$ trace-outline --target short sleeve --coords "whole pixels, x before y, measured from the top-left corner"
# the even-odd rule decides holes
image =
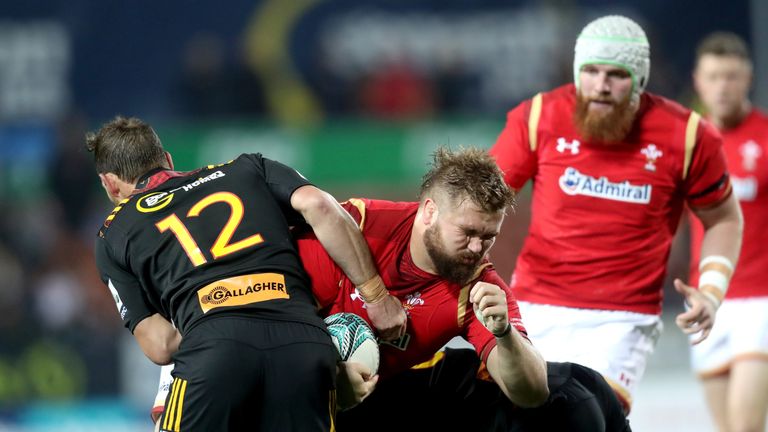
[[[158,312],[152,308],[137,278],[118,263],[113,257],[107,239],[97,238],[95,250],[95,259],[102,281],[107,285],[116,304],[117,309],[125,327],[133,333],[136,326],[144,319]]]
[[[468,302],[468,311],[467,316],[468,324],[466,328],[464,336],[470,344],[472,344],[482,360],[485,362],[492,349],[496,344],[495,338],[490,332],[477,318],[473,312],[472,304]],[[506,295],[508,311],[508,315],[511,325],[527,339],[527,332],[522,322],[518,305],[512,291],[493,268],[489,268],[484,271],[479,280],[496,285],[505,291]]]
[[[264,179],[269,190],[279,205],[289,225],[297,225],[304,222],[302,216],[294,210],[291,204],[291,197],[296,190],[302,186],[309,185],[312,183],[296,170],[279,162],[264,157],[260,154],[245,154],[241,156],[249,160],[256,165],[258,170],[263,173]]]
[[[537,157],[534,146],[536,142],[532,142],[529,136],[529,123],[532,103],[530,100],[523,103],[508,113],[506,124],[490,151],[504,175],[505,182],[513,189],[518,190],[531,178],[535,175],[537,167]]]
[[[691,157],[691,163],[685,179],[686,200],[691,208],[706,208],[717,204],[727,198],[731,192],[731,188],[725,155],[722,146],[722,139],[719,133],[707,122],[702,120],[699,127],[699,134],[697,144],[694,148]]]

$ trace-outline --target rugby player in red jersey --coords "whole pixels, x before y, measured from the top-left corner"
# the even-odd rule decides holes
[[[600,375],[574,364],[549,364],[547,369],[553,394],[541,409],[521,410],[543,403],[548,393],[543,361],[527,340],[514,299],[485,256],[492,245],[512,196],[492,158],[482,150],[469,149],[454,153],[440,149],[436,154],[434,167],[425,177],[418,202],[395,202],[354,198],[342,204],[358,223],[389,292],[401,300],[408,313],[408,332],[399,341],[381,343],[381,381],[376,391],[358,407],[338,415],[338,430],[417,430],[422,424],[434,428],[458,428],[462,423],[473,430],[540,430],[543,419],[559,417],[573,431],[596,431],[595,424],[622,425],[608,430],[629,430],[617,399]],[[333,262],[311,233],[298,233],[297,238],[299,253],[312,282],[313,291],[324,316],[345,310],[367,318],[366,308],[354,286]],[[472,350],[449,350],[433,355],[454,336],[462,336],[473,346]],[[467,413],[456,418],[445,415],[444,409],[459,403]],[[399,409],[405,401],[421,401],[411,407]],[[380,415],[394,406],[398,407],[397,414]],[[165,398],[161,387],[159,402]]]
[[[698,46],[696,66],[693,76],[695,87],[707,117],[721,132],[734,193],[740,204],[744,218],[744,239],[738,266],[735,270],[717,317],[717,322],[708,339],[692,347],[692,366],[702,381],[709,408],[720,431],[765,431],[768,408],[768,286],[763,277],[768,264],[768,231],[764,226],[764,218],[768,217],[768,115],[751,105],[748,94],[752,78],[752,64],[746,43],[736,34],[719,32],[706,37]],[[701,284],[702,279],[718,278],[717,274],[700,273],[698,268],[707,263],[701,257],[704,230],[699,221],[692,219],[691,281]]]
[[[508,112],[506,125],[491,150],[511,188],[519,189],[530,180],[533,184],[531,225],[510,284],[525,319],[530,338],[548,361],[569,361],[588,366],[605,375],[629,411],[632,391],[641,378],[660,333],[662,290],[671,243],[686,203],[705,227],[702,257],[718,257],[705,268],[716,273],[717,278],[693,288],[676,279],[675,286],[691,308],[676,317],[677,325],[687,334],[701,333],[692,342],[697,343],[709,336],[730,272],[724,264],[735,265],[740,249],[742,223],[741,214],[731,186],[719,134],[711,124],[673,101],[645,92],[650,70],[650,48],[644,32],[638,24],[623,16],[607,16],[592,21],[581,32],[575,44],[574,83],[539,94]]]

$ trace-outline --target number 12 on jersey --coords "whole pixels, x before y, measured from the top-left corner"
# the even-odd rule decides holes
[[[221,230],[210,251],[214,259],[236,252],[263,242],[262,236],[258,233],[242,240],[230,244],[232,236],[242,220],[244,213],[244,207],[240,198],[235,194],[228,192],[218,192],[207,196],[196,203],[189,211],[186,216],[187,218],[198,217],[205,208],[212,204],[222,202],[228,204],[230,208],[230,216],[227,222]],[[207,262],[197,243],[192,237],[187,228],[178,216],[174,213],[156,223],[156,227],[162,233],[169,230],[174,234],[194,266],[199,266]]]

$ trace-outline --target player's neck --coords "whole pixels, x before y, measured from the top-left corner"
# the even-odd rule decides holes
[[[710,117],[710,121],[720,130],[724,130],[733,129],[743,122],[744,119],[748,116],[752,109],[752,105],[750,101],[745,99],[738,109],[735,110],[727,115],[716,117],[714,116]]]

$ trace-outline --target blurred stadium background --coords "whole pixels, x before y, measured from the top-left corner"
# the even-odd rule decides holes
[[[700,1],[631,0],[607,2],[598,0],[544,1],[504,0],[277,0],[179,1],[3,0],[0,4],[0,380],[0,431],[149,431],[148,411],[154,395],[159,370],[145,359],[119,321],[113,301],[100,282],[92,258],[93,239],[110,206],[98,185],[82,136],[117,114],[140,116],[154,125],[181,170],[227,160],[242,152],[259,152],[298,168],[305,175],[340,198],[363,196],[412,200],[431,151],[437,144],[491,146],[504,123],[505,111],[536,92],[571,80],[572,45],[580,28],[592,18],[609,13],[627,14],[643,25],[652,43],[651,90],[689,105],[694,103],[689,79],[696,41],[712,30],[731,30],[750,40],[756,57],[756,78],[767,72],[768,29],[768,4],[758,0]],[[681,308],[679,297],[668,287],[665,302],[666,331],[638,393],[632,419],[636,431],[711,431],[698,386],[688,370],[686,341],[670,320]],[[517,215],[509,219],[492,255],[503,275],[508,277],[528,220],[526,192]],[[671,258],[671,275],[685,277],[687,256],[682,235]],[[754,100],[766,107],[768,89],[764,80],[757,79]]]

